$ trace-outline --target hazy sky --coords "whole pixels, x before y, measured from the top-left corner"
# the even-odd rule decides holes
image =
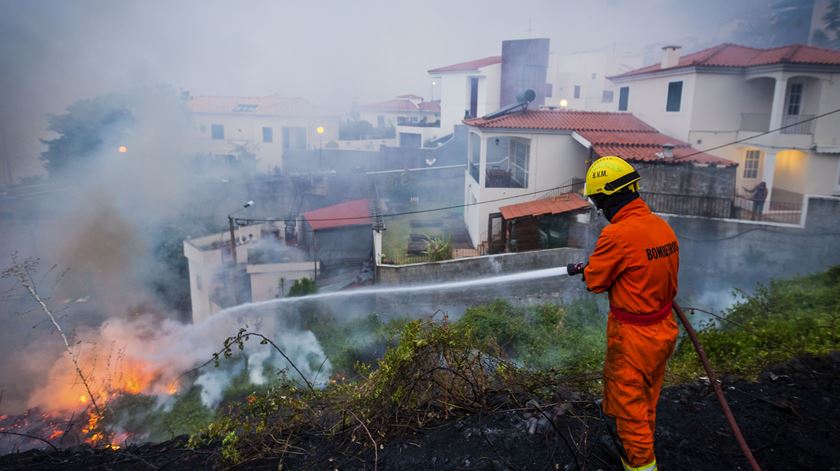
[[[0,103],[0,153],[10,155],[16,177],[37,171],[38,137],[43,135],[46,113],[60,113],[74,100],[159,82],[190,90],[194,94],[257,95],[275,93],[302,97],[342,112],[356,99],[362,102],[380,100],[405,92],[429,96],[429,68],[501,53],[501,40],[534,37],[550,37],[552,52],[567,52],[615,45],[641,54],[643,46],[659,42],[702,45],[723,41],[733,19],[767,7],[765,0],[606,0],[572,1],[559,0],[483,1],[434,0],[414,1],[346,0],[295,1],[31,0],[0,0],[0,91],[4,94]]]

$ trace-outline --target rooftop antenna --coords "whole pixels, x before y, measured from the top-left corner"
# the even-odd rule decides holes
[[[535,91],[528,89],[516,97],[517,103],[506,107],[482,117],[484,119],[491,119],[503,116],[511,113],[519,109],[526,111],[528,106],[536,97]]]

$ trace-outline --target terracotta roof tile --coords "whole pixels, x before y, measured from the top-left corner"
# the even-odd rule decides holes
[[[540,199],[501,207],[500,211],[504,219],[509,220],[529,216],[538,216],[550,214],[558,214],[577,210],[585,208],[589,206],[588,202],[581,196],[576,193],[565,193],[552,198]]]
[[[473,71],[487,66],[501,63],[503,57],[499,56],[491,56],[475,60],[446,66],[428,70],[428,73],[434,74],[437,73]]]
[[[360,199],[345,202],[338,204],[305,212],[303,216],[309,224],[312,230],[318,230],[372,224],[370,216],[369,203],[367,199]]]
[[[840,50],[834,50],[802,45],[792,45],[768,49],[760,49],[726,43],[717,46],[682,56],[676,65],[668,69],[674,69],[697,66],[712,67],[749,67],[765,65],[789,63],[794,64],[829,65],[840,66]],[[663,70],[658,62],[657,64],[648,66],[608,78],[621,78],[645,74]]]
[[[615,155],[634,162],[658,162],[666,164],[675,164],[688,163],[728,167],[738,165],[735,162],[693,149],[689,144],[660,133],[599,132],[586,131],[578,133],[584,138],[591,143],[595,152],[600,156]],[[664,144],[674,145],[673,158],[664,158],[660,157]]]
[[[465,124],[484,129],[529,129],[534,130],[577,131],[590,130],[605,131],[648,132],[656,132],[656,130],[631,114],[627,113],[618,113],[579,111],[528,110],[520,112],[515,112],[492,119],[478,118],[464,120]]]

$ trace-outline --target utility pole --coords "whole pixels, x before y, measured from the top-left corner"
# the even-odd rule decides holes
[[[229,225],[230,241],[230,245],[232,256],[232,267],[235,268],[238,264],[236,246],[236,242],[234,224],[234,219],[232,215],[228,215]]]

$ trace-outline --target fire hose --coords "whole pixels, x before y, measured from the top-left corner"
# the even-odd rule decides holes
[[[710,363],[703,347],[699,340],[695,331],[689,322],[680,306],[674,301],[673,307],[685,329],[701,361],[711,383],[718,401],[740,448],[750,464],[753,471],[761,471],[761,468],[752,453],[734,417],[722,390],[720,382],[715,371]]]
[[[742,452],[750,464],[753,471],[761,471],[761,468],[752,453],[734,417],[722,390],[717,374],[710,363],[704,349],[697,336],[696,332],[689,322],[680,306],[674,301],[673,308],[684,327],[701,361],[728,423]],[[585,265],[583,263],[567,264],[567,275],[572,276],[583,273]]]

